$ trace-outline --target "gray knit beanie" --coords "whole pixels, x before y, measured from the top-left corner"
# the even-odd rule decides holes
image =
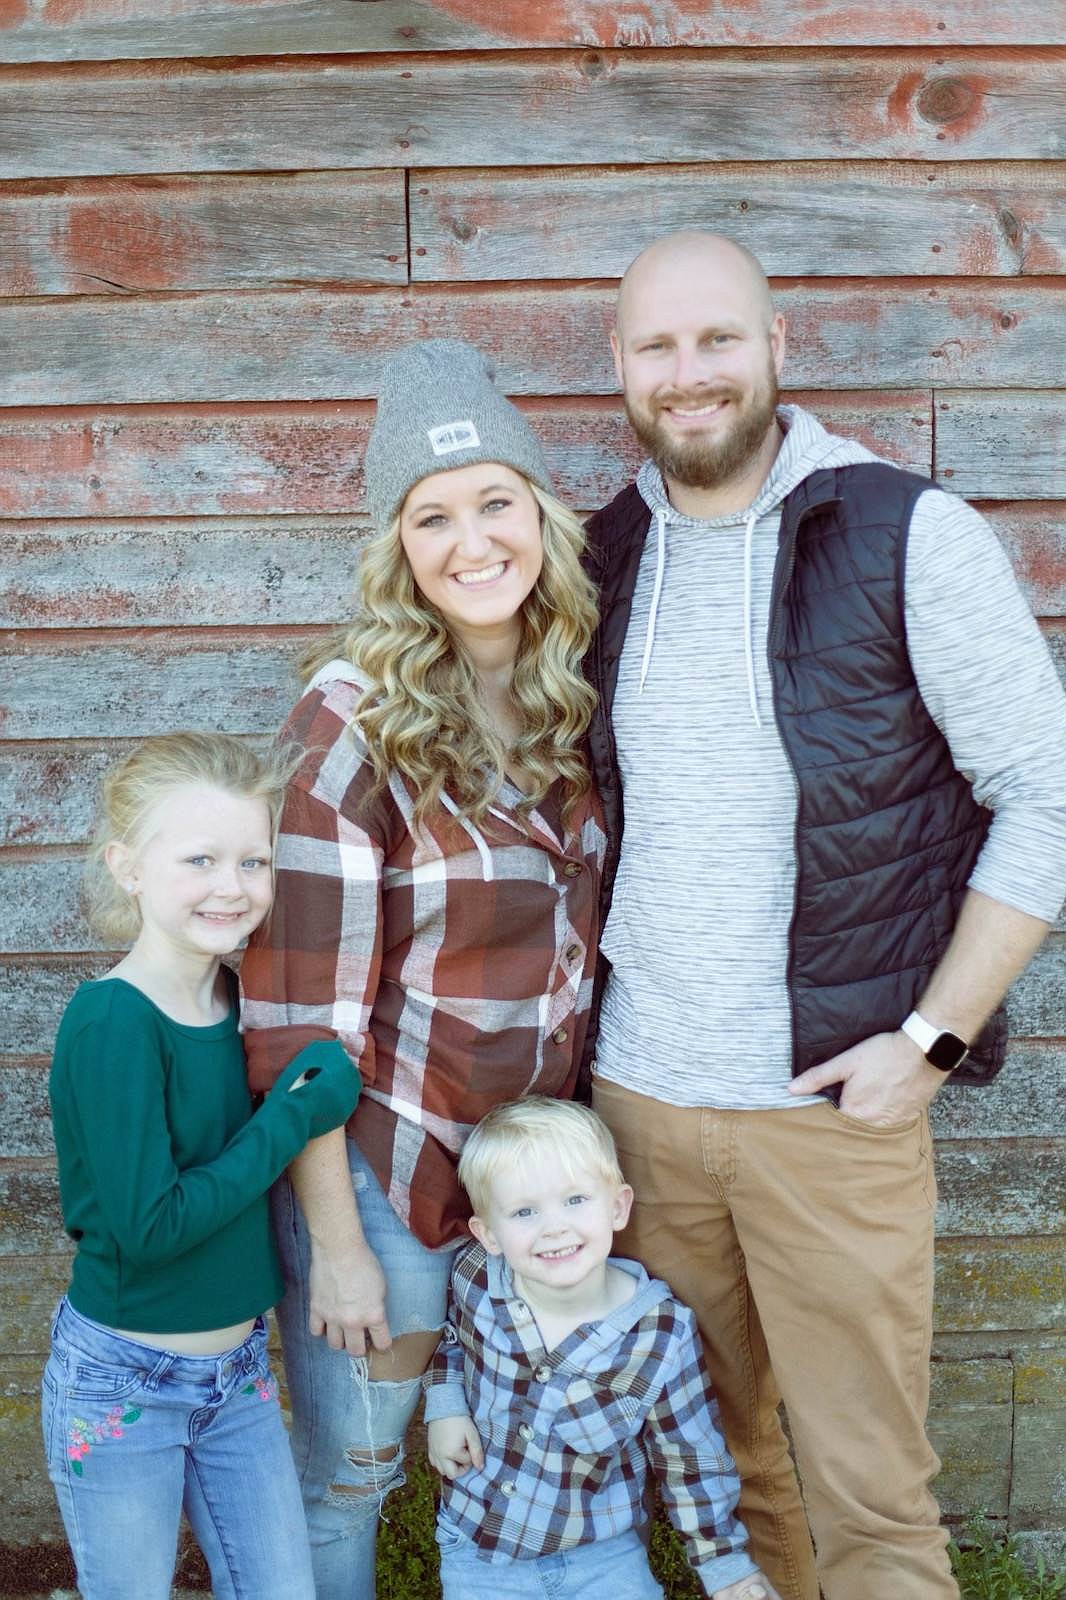
[[[366,491],[375,530],[384,531],[414,485],[431,474],[482,462],[497,462],[513,468],[549,492],[554,489],[539,442],[519,411],[496,389],[494,365],[486,355],[467,342],[454,339],[433,339],[405,345],[389,359],[383,371],[375,421],[364,458]]]

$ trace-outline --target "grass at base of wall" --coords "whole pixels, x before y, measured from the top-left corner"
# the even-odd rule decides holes
[[[413,1452],[408,1461],[408,1483],[388,1497],[378,1545],[378,1600],[432,1600],[439,1594],[437,1553],[433,1533],[436,1478],[422,1454]],[[1044,1572],[1038,1557],[1036,1572],[1024,1565],[1013,1537],[1004,1537],[978,1514],[970,1520],[950,1547],[953,1568],[964,1600],[1066,1600],[1066,1576],[1056,1578]],[[653,1528],[650,1553],[652,1567],[669,1600],[704,1600],[703,1592],[686,1560],[681,1542],[660,1513]]]
[[[981,1513],[975,1513],[961,1531],[959,1542],[952,1541],[949,1548],[953,1569],[964,1600],[1054,1600],[1066,1594],[1066,1575],[1055,1577],[1045,1571],[1043,1558],[1037,1554],[1034,1570],[1030,1570],[1023,1561],[1015,1537],[1002,1537]]]

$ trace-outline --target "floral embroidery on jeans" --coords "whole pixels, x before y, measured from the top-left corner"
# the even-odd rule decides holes
[[[137,1421],[141,1415],[140,1408],[117,1405],[112,1407],[103,1421],[90,1422],[80,1418],[72,1418],[68,1434],[67,1455],[71,1463],[71,1471],[78,1476],[84,1475],[83,1460],[93,1445],[108,1439],[121,1439],[124,1435],[124,1427]]]
[[[267,1377],[256,1377],[240,1391],[244,1395],[256,1393],[261,1401],[269,1403],[277,1398],[279,1391],[277,1380],[272,1372],[268,1372]]]

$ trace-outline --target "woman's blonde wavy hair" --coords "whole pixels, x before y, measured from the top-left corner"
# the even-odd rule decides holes
[[[375,767],[377,793],[396,771],[414,790],[416,820],[422,821],[445,789],[467,819],[478,823],[495,799],[509,761],[519,765],[530,783],[521,808],[523,812],[539,804],[558,775],[564,780],[567,811],[588,788],[590,779],[581,746],[596,700],[580,669],[597,621],[595,589],[579,564],[585,536],[579,520],[552,494],[524,478],[540,509],[543,550],[543,568],[521,611],[522,630],[510,687],[523,729],[513,750],[507,751],[485,713],[474,665],[439,613],[416,586],[399,536],[399,515],[364,547],[359,566],[359,612],[350,626],[315,645],[299,663],[305,679],[338,655],[346,658],[369,683],[354,713]]]
[[[103,780],[96,827],[84,870],[82,893],[91,925],[109,944],[126,945],[134,943],[142,927],[138,901],[120,885],[106,863],[106,851],[112,843],[124,843],[135,855],[151,835],[151,823],[157,807],[175,791],[198,783],[242,798],[261,799],[267,807],[274,841],[287,785],[300,759],[300,752],[276,747],[261,755],[234,736],[216,733],[176,732],[147,739],[107,772]]]

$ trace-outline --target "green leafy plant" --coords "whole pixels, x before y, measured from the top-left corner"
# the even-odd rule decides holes
[[[1023,1564],[1017,1538],[1011,1534],[1003,1538],[983,1513],[975,1513],[962,1530],[961,1542],[951,1541],[949,1551],[954,1573],[964,1600],[1054,1600],[1066,1594],[1066,1575],[1056,1577],[1047,1572],[1042,1556],[1038,1553],[1033,1571]]]

